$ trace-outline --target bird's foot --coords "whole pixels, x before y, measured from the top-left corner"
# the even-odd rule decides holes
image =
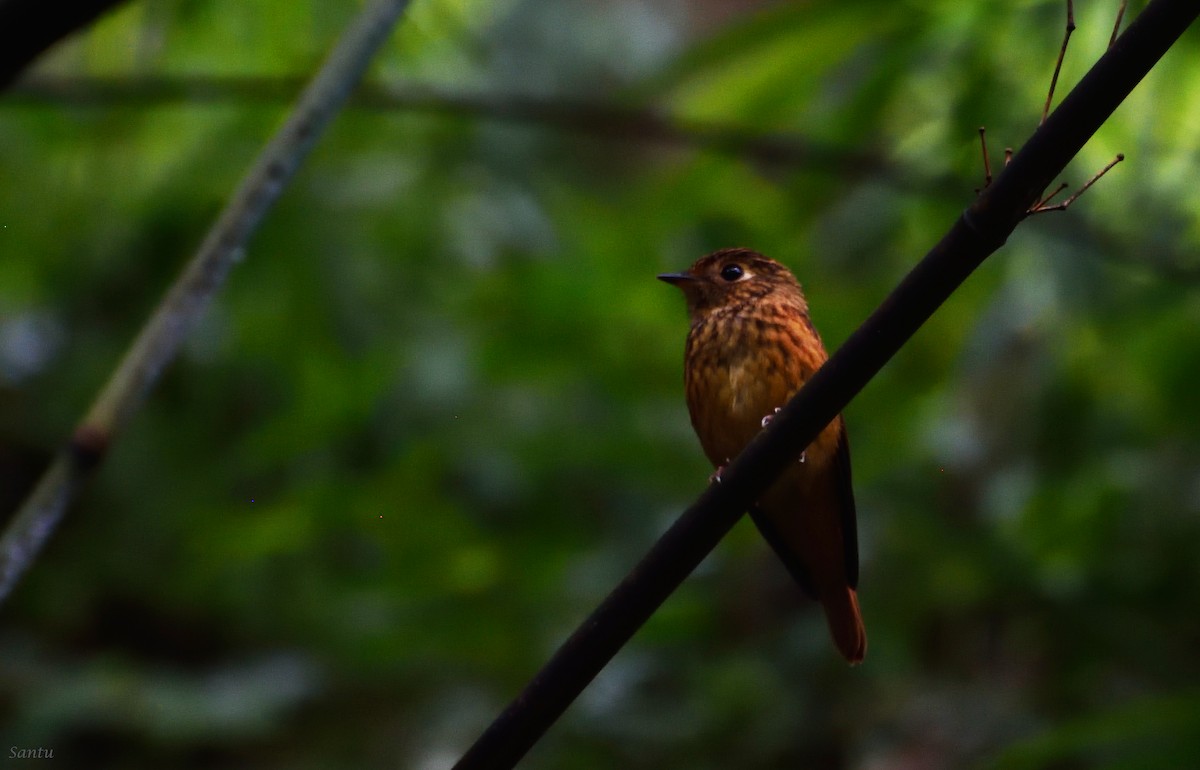
[[[761,421],[761,427],[766,428],[773,420],[777,414],[781,411],[781,407],[775,407],[774,412],[764,416]],[[806,463],[806,450],[799,456],[799,463]]]
[[[723,464],[716,468],[709,478],[709,483],[721,483],[721,476],[724,471],[726,466]]]
[[[768,414],[763,417],[761,421],[761,427],[765,428],[771,423],[775,416],[777,414],[781,411],[781,407],[776,407],[773,413]]]

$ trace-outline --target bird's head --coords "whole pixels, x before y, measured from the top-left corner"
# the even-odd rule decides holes
[[[685,296],[690,316],[695,319],[717,309],[775,300],[790,304],[799,303],[801,311],[808,312],[798,281],[785,266],[758,253],[744,248],[731,248],[717,251],[703,257],[693,264],[686,272],[660,274],[658,278],[681,289]]]

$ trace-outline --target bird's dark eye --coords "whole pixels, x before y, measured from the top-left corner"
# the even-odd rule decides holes
[[[744,273],[743,268],[736,264],[728,264],[721,269],[720,274],[723,279],[728,282],[734,282],[743,277]]]

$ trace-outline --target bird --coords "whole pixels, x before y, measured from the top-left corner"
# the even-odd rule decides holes
[[[703,256],[685,272],[660,274],[658,278],[683,290],[690,319],[684,362],[686,399],[691,422],[718,481],[721,469],[740,452],[828,358],[822,341],[811,321],[800,283],[786,266],[748,248],[728,248]],[[866,649],[866,635],[857,596],[858,568],[856,512],[851,479],[850,453],[844,420],[839,414],[750,509],[751,518],[803,591],[822,606],[835,647],[852,665],[862,662]]]

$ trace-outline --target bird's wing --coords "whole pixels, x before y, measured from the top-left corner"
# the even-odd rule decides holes
[[[810,598],[816,600],[818,597],[807,568],[797,552],[787,544],[786,540],[776,527],[771,518],[764,509],[757,505],[750,509],[751,518],[764,538],[773,549],[795,581]]]
[[[812,555],[814,546],[821,548],[821,544],[810,540],[815,534],[824,533],[819,539],[830,545],[829,537],[837,535],[819,525],[818,519],[809,519],[810,525],[806,527],[797,517],[808,516],[830,521],[826,516],[836,516],[841,543],[845,585],[857,589],[859,568],[857,542],[856,511],[852,486],[849,446],[844,424],[839,427],[837,446],[827,471],[827,480],[815,490],[802,494],[795,493],[784,477],[783,486],[774,488],[767,497],[776,496],[775,502],[768,507],[760,503],[751,509],[750,514],[757,527],[801,588],[812,598],[818,598],[819,593],[813,581],[812,565],[807,564],[802,554],[807,550]],[[829,574],[826,566],[822,574]],[[781,492],[785,499],[778,498]]]
[[[852,588],[857,588],[859,576],[859,566],[856,509],[852,485],[850,451],[844,420],[839,433],[838,445],[833,462],[833,472],[836,478],[837,496],[840,501],[842,535],[847,583]]]

